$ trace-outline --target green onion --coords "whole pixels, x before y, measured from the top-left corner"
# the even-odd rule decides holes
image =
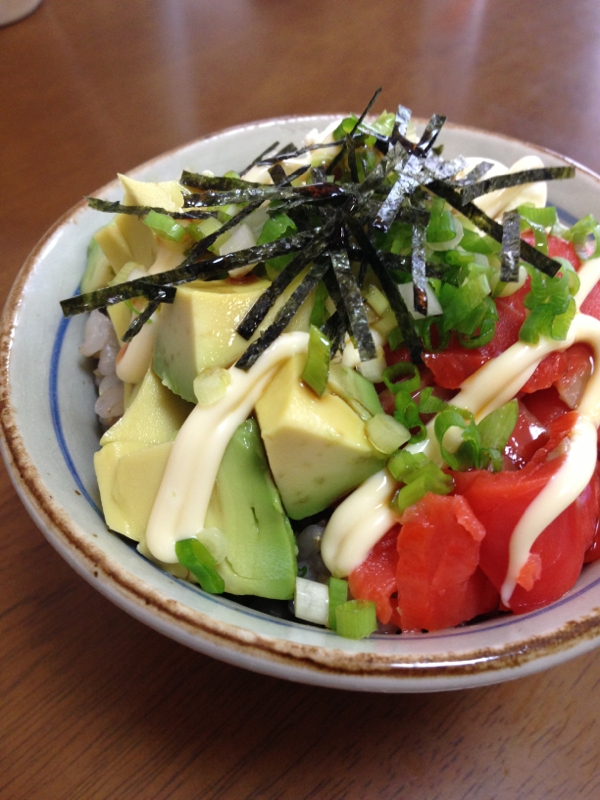
[[[376,604],[372,601],[360,600],[351,600],[336,606],[336,628],[338,633],[345,638],[356,639],[365,638],[377,630]]]
[[[224,590],[224,581],[215,568],[216,561],[208,549],[194,537],[176,542],[175,547],[176,556],[180,564],[189,570],[197,579],[202,589],[210,594],[221,594]]]
[[[147,215],[143,221],[152,231],[161,237],[174,242],[179,242],[186,233],[186,228],[166,214],[162,214],[155,211],[151,210]]]
[[[434,198],[431,209],[431,215],[426,231],[426,239],[428,243],[444,243],[455,239],[457,231],[453,215],[446,207],[445,201],[440,198]]]
[[[483,418],[478,425],[481,441],[481,448],[482,454],[481,465],[482,469],[488,466],[487,461],[491,464],[495,472],[500,471],[502,467],[502,455],[512,434],[518,419],[519,414],[518,401],[513,399]]]
[[[573,279],[572,270],[565,268],[563,263],[563,274],[552,278],[534,269],[527,269],[531,279],[531,291],[524,297],[524,304],[530,311],[519,332],[520,341],[536,344],[541,336],[546,336],[554,340],[565,341],[571,323],[576,312],[576,307],[571,293],[576,289],[578,281]]]
[[[573,242],[578,249],[578,255],[582,258],[588,259],[600,256],[600,226],[593,215],[589,214],[581,219],[563,233],[563,237],[569,241]],[[585,252],[585,246],[589,235],[593,237],[595,245],[593,251],[589,253]]]
[[[385,369],[382,376],[382,379],[389,391],[396,395],[401,391],[410,393],[417,391],[421,385],[421,378],[418,368],[413,363],[401,361]],[[411,376],[402,382],[394,383],[391,381],[401,376]]]
[[[394,452],[404,444],[410,440],[411,435],[407,428],[390,415],[383,413],[377,413],[365,423],[365,430],[367,437],[371,443],[376,449],[385,454],[390,454]]]
[[[397,325],[388,333],[388,343],[392,351],[397,350],[404,342],[404,338],[400,329]]]
[[[546,228],[551,228],[557,223],[557,217],[556,208],[551,206],[539,208],[528,205],[520,205],[517,209],[521,219],[529,223]],[[526,225],[521,228],[526,229],[529,225]]]
[[[337,630],[336,611],[337,607],[348,601],[348,581],[330,576],[328,588],[329,596],[329,619],[328,624],[330,629]]]
[[[222,223],[212,216],[210,218],[196,222],[191,223],[187,228],[187,232],[197,241],[201,240],[217,231],[222,227]]]
[[[355,370],[340,364],[331,364],[328,382],[330,390],[347,402],[364,422],[377,413],[383,412],[379,398],[373,384]]]
[[[328,292],[325,284],[321,281],[316,285],[314,303],[311,313],[310,324],[318,328],[322,328],[329,316],[326,306],[326,301],[328,296]]]
[[[306,363],[301,377],[304,382],[310,386],[319,397],[323,395],[327,387],[330,363],[331,341],[316,327],[311,324],[309,334],[309,342]]]
[[[193,382],[193,389],[199,405],[209,405],[215,403],[223,397],[231,381],[231,376],[228,370],[221,368],[208,368],[201,371],[196,377]]]
[[[444,410],[435,418],[434,431],[439,444],[442,457],[451,469],[459,471],[467,469],[474,466],[479,468],[481,445],[481,436],[471,412],[453,406]],[[447,432],[453,429],[458,429],[462,430],[461,441],[455,452],[451,452],[445,447],[444,442]]]
[[[320,625],[327,625],[329,620],[329,591],[327,585],[301,577],[296,578],[294,601],[294,613],[297,618]]]
[[[262,229],[257,242],[258,245],[267,244],[285,237],[293,235],[298,231],[296,224],[285,212],[280,212],[269,217]],[[274,274],[282,270],[292,259],[294,255],[284,255],[267,261],[267,269],[270,277],[273,278]]]
[[[411,453],[403,449],[389,460],[387,466],[394,479],[406,485],[398,489],[391,502],[391,507],[401,514],[410,506],[417,502],[429,492],[442,495],[449,494],[454,488],[454,483],[451,476],[446,474],[423,453]]]

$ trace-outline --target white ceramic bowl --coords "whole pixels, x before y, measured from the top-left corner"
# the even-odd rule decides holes
[[[536,672],[592,649],[600,642],[600,562],[587,566],[574,589],[552,606],[523,616],[505,616],[480,624],[424,635],[376,636],[360,641],[345,640],[331,632],[297,622],[287,622],[205,593],[160,571],[104,526],[92,464],[99,436],[93,409],[95,392],[88,366],[77,351],[84,325],[84,318],[62,319],[59,301],[75,293],[84,267],[86,248],[91,236],[107,219],[81,203],[59,220],[32,252],[16,281],[3,313],[0,346],[0,408],[2,453],[14,483],[30,514],[53,546],[89,582],[128,613],[166,635],[204,653],[242,667],[291,680],[347,689],[390,692],[438,691],[489,684]],[[227,130],[200,140],[146,163],[131,174],[138,179],[157,180],[177,178],[182,169],[210,169],[219,175],[230,169],[241,169],[275,140],[300,142],[309,128],[323,128],[332,118],[321,116],[267,121]],[[447,158],[459,154],[492,157],[509,164],[525,153],[538,152],[547,163],[565,163],[558,156],[517,141],[471,129],[447,126],[442,137]],[[550,185],[550,200],[577,218],[597,209],[600,198],[600,178],[580,168],[576,179]],[[116,180],[94,194],[109,199],[120,198]]]

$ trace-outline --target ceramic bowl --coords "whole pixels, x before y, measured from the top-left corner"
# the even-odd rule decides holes
[[[286,621],[203,592],[162,572],[105,527],[91,459],[98,446],[99,431],[93,411],[95,392],[89,366],[77,351],[83,335],[84,318],[62,319],[59,301],[74,294],[83,271],[89,238],[107,219],[81,202],[60,219],[33,251],[18,276],[4,310],[0,342],[1,440],[3,457],[18,493],[41,531],[73,568],[108,598],[134,617],[189,647],[244,668],[291,680],[345,689],[390,692],[434,691],[472,687],[507,680],[539,671],[594,648],[600,641],[600,562],[587,566],[573,590],[550,607],[522,616],[504,616],[479,624],[423,635],[376,635],[361,641],[346,640],[329,631],[297,622]],[[160,180],[176,178],[183,169],[210,169],[218,175],[230,169],[241,169],[275,140],[300,142],[308,129],[325,127],[332,117],[319,116],[270,120],[235,128],[202,139],[146,163],[131,173],[137,179]],[[511,139],[471,129],[447,125],[442,136],[447,157],[459,154],[491,157],[509,164],[525,153],[539,153],[547,164],[566,163],[557,155]],[[599,206],[600,179],[581,167],[575,179],[550,185],[550,201],[577,218]],[[109,199],[120,199],[117,181],[92,194]]]

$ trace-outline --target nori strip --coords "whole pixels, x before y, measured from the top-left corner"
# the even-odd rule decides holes
[[[182,211],[173,212],[160,207],[155,207],[132,205],[125,205],[119,202],[108,201],[92,197],[85,197],[91,209],[107,213],[120,214],[127,214],[140,217],[146,215],[152,211],[168,216],[174,219],[204,219],[216,216],[211,212],[193,209]]]
[[[352,334],[356,342],[361,361],[367,361],[376,358],[376,348],[367,318],[363,299],[351,269],[347,253],[343,250],[334,250],[329,253],[334,272],[342,297]]]
[[[490,162],[483,160],[472,169],[471,169],[464,178],[455,180],[455,186],[467,186],[480,180],[493,166],[492,162]]]
[[[269,287],[263,292],[250,309],[238,327],[237,332],[246,340],[250,339],[279,296],[291,282],[312,261],[327,247],[329,237],[334,227],[333,220],[322,228],[318,235],[313,235],[304,248],[284,268],[276,277]]]
[[[287,176],[285,171],[281,163],[277,162],[270,167],[268,171],[275,185],[280,185],[286,181]]]
[[[287,326],[302,304],[321,279],[329,267],[327,260],[318,258],[303,280],[294,291],[285,305],[281,308],[274,321],[261,335],[257,340],[250,345],[235,365],[239,369],[246,370],[250,368],[267,348],[274,342]]]
[[[199,191],[211,190],[218,191],[229,191],[237,189],[254,188],[261,186],[261,184],[231,177],[219,176],[208,176],[183,170],[179,182],[184,186]]]
[[[439,135],[446,120],[445,116],[434,114],[429,121],[415,149],[420,153],[424,155],[430,151]]]
[[[395,283],[384,266],[381,262],[371,241],[359,223],[351,217],[346,217],[346,222],[361,249],[369,262],[387,297],[405,342],[409,349],[413,363],[419,363],[422,347],[415,331],[412,317]]]
[[[189,258],[180,266],[170,270],[101,289],[61,301],[62,312],[66,317],[114,304],[122,300],[143,297],[154,299],[159,291],[165,291],[167,298],[176,291],[172,286],[200,279],[208,279],[221,276],[229,270],[301,250],[314,239],[315,231],[308,231],[266,244],[209,259],[193,261]]]
[[[265,185],[221,192],[207,190],[186,196],[184,200],[186,207],[205,207],[235,204],[258,200],[260,204],[266,200],[286,200],[301,197],[307,201],[311,199],[325,199],[330,200],[349,196],[353,190],[353,186],[328,183],[308,184],[296,187]],[[311,167],[307,166],[287,177],[293,179],[307,171]]]
[[[344,140],[336,140],[332,142],[322,143],[317,143],[305,146],[297,150],[290,152],[283,152],[277,155],[257,161],[254,165],[259,166],[266,166],[285,159],[297,158],[310,152],[324,148],[331,148],[340,146],[344,144]]]
[[[575,177],[575,167],[550,167],[538,168],[495,176],[469,185],[460,191],[464,203],[468,203],[481,196],[494,191],[519,185],[544,181],[568,179]]]
[[[475,225],[501,244],[503,233],[502,226],[489,217],[471,202],[463,205],[461,193],[440,181],[435,180],[427,187],[438,196],[447,201],[450,205],[472,221]],[[521,259],[526,261],[545,274],[554,277],[560,269],[561,265],[521,239]]]
[[[520,231],[520,216],[517,210],[508,212],[503,215],[503,227],[500,280],[504,282],[518,282],[519,270],[520,248],[521,244]]]
[[[239,173],[241,177],[252,169],[256,165],[258,165],[267,154],[279,146],[279,141],[276,141],[268,147],[258,156],[245,168]]]
[[[425,246],[425,227],[418,225],[413,226],[412,245],[412,265],[413,293],[415,310],[425,316],[427,315],[427,292]]]
[[[160,301],[153,300],[149,302],[144,310],[135,318],[127,329],[122,337],[122,341],[125,343],[129,342],[141,329],[143,325],[147,322],[160,305]]]
[[[376,101],[383,88],[379,87],[374,94],[366,107],[354,125],[349,134],[350,138],[354,134],[362,123]],[[332,174],[333,170],[342,159],[347,149],[348,135],[343,143],[340,151],[329,164],[327,168],[327,174]]]

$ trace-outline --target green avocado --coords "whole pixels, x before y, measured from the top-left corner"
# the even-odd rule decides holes
[[[382,467],[387,457],[373,448],[366,435],[364,422],[343,399],[329,390],[320,398],[300,380],[307,355],[300,354],[293,357],[282,366],[256,404],[255,409],[270,466],[285,509],[292,519],[301,519],[320,512],[352,490]]]
[[[193,387],[194,379],[202,370],[213,367],[229,368],[244,352],[249,343],[237,333],[236,329],[252,306],[270,284],[266,279],[245,283],[220,280],[207,282],[197,281],[178,287],[175,300],[172,304],[164,304],[157,319],[153,363],[155,372],[170,390],[191,402],[196,402]],[[308,331],[312,303],[308,299],[287,327],[287,331]],[[283,304],[298,284],[298,278],[277,301],[263,322],[263,328],[270,324]],[[257,331],[249,341],[253,341],[259,336]]]
[[[206,527],[215,527],[222,531],[227,541],[227,556],[215,567],[224,579],[226,592],[241,595],[249,594],[272,599],[289,599],[293,596],[297,571],[296,548],[294,536],[269,470],[257,423],[254,419],[249,419],[239,427],[229,443],[220,466],[206,518]]]

